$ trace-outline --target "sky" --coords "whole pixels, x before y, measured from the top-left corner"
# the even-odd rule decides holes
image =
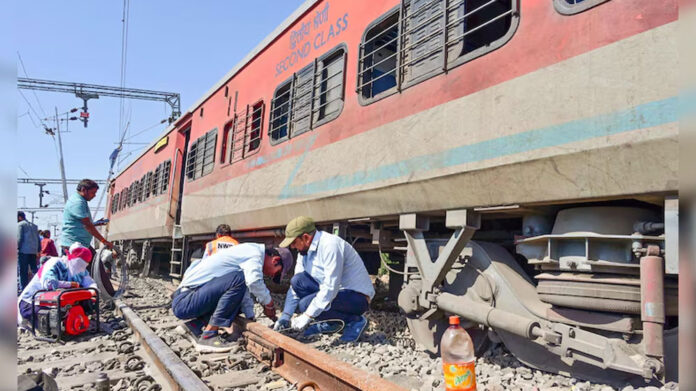
[[[181,111],[186,110],[204,94],[296,9],[302,4],[304,0],[204,1],[128,1],[125,87],[181,93]],[[15,7],[15,58],[18,77],[119,86],[121,81],[124,1],[72,1],[18,2]],[[166,103],[140,100],[124,100],[122,116],[120,98],[103,97],[87,102],[90,118],[86,129],[80,121],[60,121],[66,176],[69,180],[86,178],[106,180],[109,169],[109,156],[115,148],[122,130],[128,129],[119,167],[123,168],[165,129],[166,124],[159,124],[172,113]],[[62,118],[70,109],[82,107],[82,101],[72,94],[40,91],[16,90],[17,128],[16,142],[17,177],[60,179],[57,141],[45,133],[44,126],[55,127],[54,115],[56,110]],[[17,207],[39,207],[39,188],[33,184],[17,184]],[[34,214],[34,222],[41,229],[48,229],[55,223],[60,230],[62,212],[42,212]],[[62,185],[44,186],[51,193],[44,196],[43,203],[53,207],[63,207]],[[101,197],[99,193],[89,206],[94,209]],[[75,192],[75,185],[68,185],[68,194]],[[107,202],[106,196],[101,203],[102,209]],[[103,211],[96,214],[103,218]]]

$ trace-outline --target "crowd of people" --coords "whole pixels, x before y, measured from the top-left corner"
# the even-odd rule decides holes
[[[285,239],[276,247],[255,243],[241,243],[232,237],[232,229],[225,223],[217,227],[215,239],[206,244],[201,257],[190,264],[172,298],[172,311],[183,323],[178,329],[189,336],[199,351],[225,352],[232,349],[231,343],[239,336],[232,325],[237,315],[255,321],[254,303],[261,305],[265,316],[274,321],[273,328],[277,331],[290,330],[301,331],[305,336],[342,331],[340,341],[353,342],[359,339],[367,324],[365,315],[375,291],[363,262],[356,250],[347,242],[338,236],[318,230],[312,217],[300,216],[290,221],[285,228]],[[99,187],[96,182],[86,179],[79,182],[75,193],[70,196],[64,209],[59,252],[48,231],[40,231],[28,220],[23,212],[18,212],[18,257],[19,271],[18,323],[32,322],[32,297],[37,291],[97,286],[87,270],[96,252],[91,243],[95,240],[110,250],[114,245],[103,237],[92,220],[88,202],[95,197]],[[292,274],[284,305],[279,315],[263,276],[278,284],[284,276]],[[296,261],[291,250],[297,253]]]

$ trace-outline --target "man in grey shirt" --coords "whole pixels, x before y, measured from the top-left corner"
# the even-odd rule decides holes
[[[31,269],[32,273],[36,273],[37,269],[37,255],[39,248],[38,230],[36,226],[27,220],[24,212],[18,211],[17,215],[18,227],[17,241],[18,245],[18,261],[20,272],[20,291],[23,290],[29,281],[28,270]]]

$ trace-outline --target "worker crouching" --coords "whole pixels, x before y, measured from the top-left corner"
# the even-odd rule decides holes
[[[172,310],[178,319],[188,320],[180,330],[191,337],[198,352],[228,352],[233,346],[218,334],[218,330],[230,327],[234,319],[241,310],[247,319],[254,319],[253,302],[249,293],[264,307],[264,314],[274,321],[276,311],[270,293],[263,280],[264,275],[271,277],[276,283],[292,266],[292,255],[288,252],[280,252],[271,248],[267,249],[263,244],[244,243],[215,252],[209,256],[193,262],[186,271],[178,289],[173,293]]]
[[[32,302],[33,298],[37,292],[43,290],[52,291],[60,289],[79,288],[95,288],[95,292],[97,286],[95,282],[89,275],[87,268],[92,259],[92,254],[89,249],[75,242],[70,248],[67,256],[55,257],[49,258],[39,269],[21,293],[18,302],[18,317],[17,321],[20,326],[27,327],[26,323],[34,324],[33,314],[37,313],[38,308],[32,308]]]

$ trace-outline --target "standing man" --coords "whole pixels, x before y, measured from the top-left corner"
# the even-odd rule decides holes
[[[203,258],[207,257],[215,253],[219,250],[232,247],[239,244],[239,242],[231,236],[232,231],[229,225],[225,224],[220,224],[216,229],[216,239],[207,243],[204,250]]]
[[[271,277],[274,282],[279,282],[285,271],[289,270],[292,264],[292,255],[281,256],[278,251],[257,243],[243,243],[217,252],[209,257],[194,261],[186,271],[178,288],[172,296],[172,311],[178,319],[193,319],[185,323],[186,327],[198,338],[194,340],[196,350],[203,352],[223,352],[231,350],[231,345],[218,336],[218,328],[229,328],[246,300],[252,300],[246,295],[247,289],[264,308],[264,314],[274,321],[276,312],[270,293],[263,280],[264,275]],[[250,313],[245,310],[245,316],[250,319],[254,317],[252,301]]]
[[[93,180],[87,179],[82,179],[77,186],[77,191],[70,196],[64,208],[62,232],[61,237],[62,254],[67,254],[69,246],[76,242],[90,249],[94,256],[94,249],[91,245],[91,241],[93,237],[109,249],[113,249],[113,244],[105,239],[99,232],[93,224],[88,202],[95,197],[99,187]]]
[[[18,249],[18,260],[20,272],[20,290],[23,290],[29,281],[28,271],[30,270],[35,274],[37,270],[37,255],[39,251],[39,236],[37,227],[26,219],[25,212],[18,211],[17,215],[18,229],[17,239]]]
[[[362,315],[369,309],[369,301],[373,298],[375,291],[363,262],[354,248],[342,238],[316,229],[314,221],[310,217],[301,216],[289,221],[285,231],[285,238],[279,246],[295,248],[299,253],[294,275],[291,280],[291,286],[287,294],[283,312],[273,328],[277,330],[287,328],[292,314],[298,311],[301,315],[292,320],[292,328],[298,330],[306,329],[305,336],[321,333],[329,333],[337,331],[341,325],[336,322],[326,322],[309,325],[310,321],[341,319],[345,325],[341,341],[348,342],[357,341],[367,325],[367,319]]]

